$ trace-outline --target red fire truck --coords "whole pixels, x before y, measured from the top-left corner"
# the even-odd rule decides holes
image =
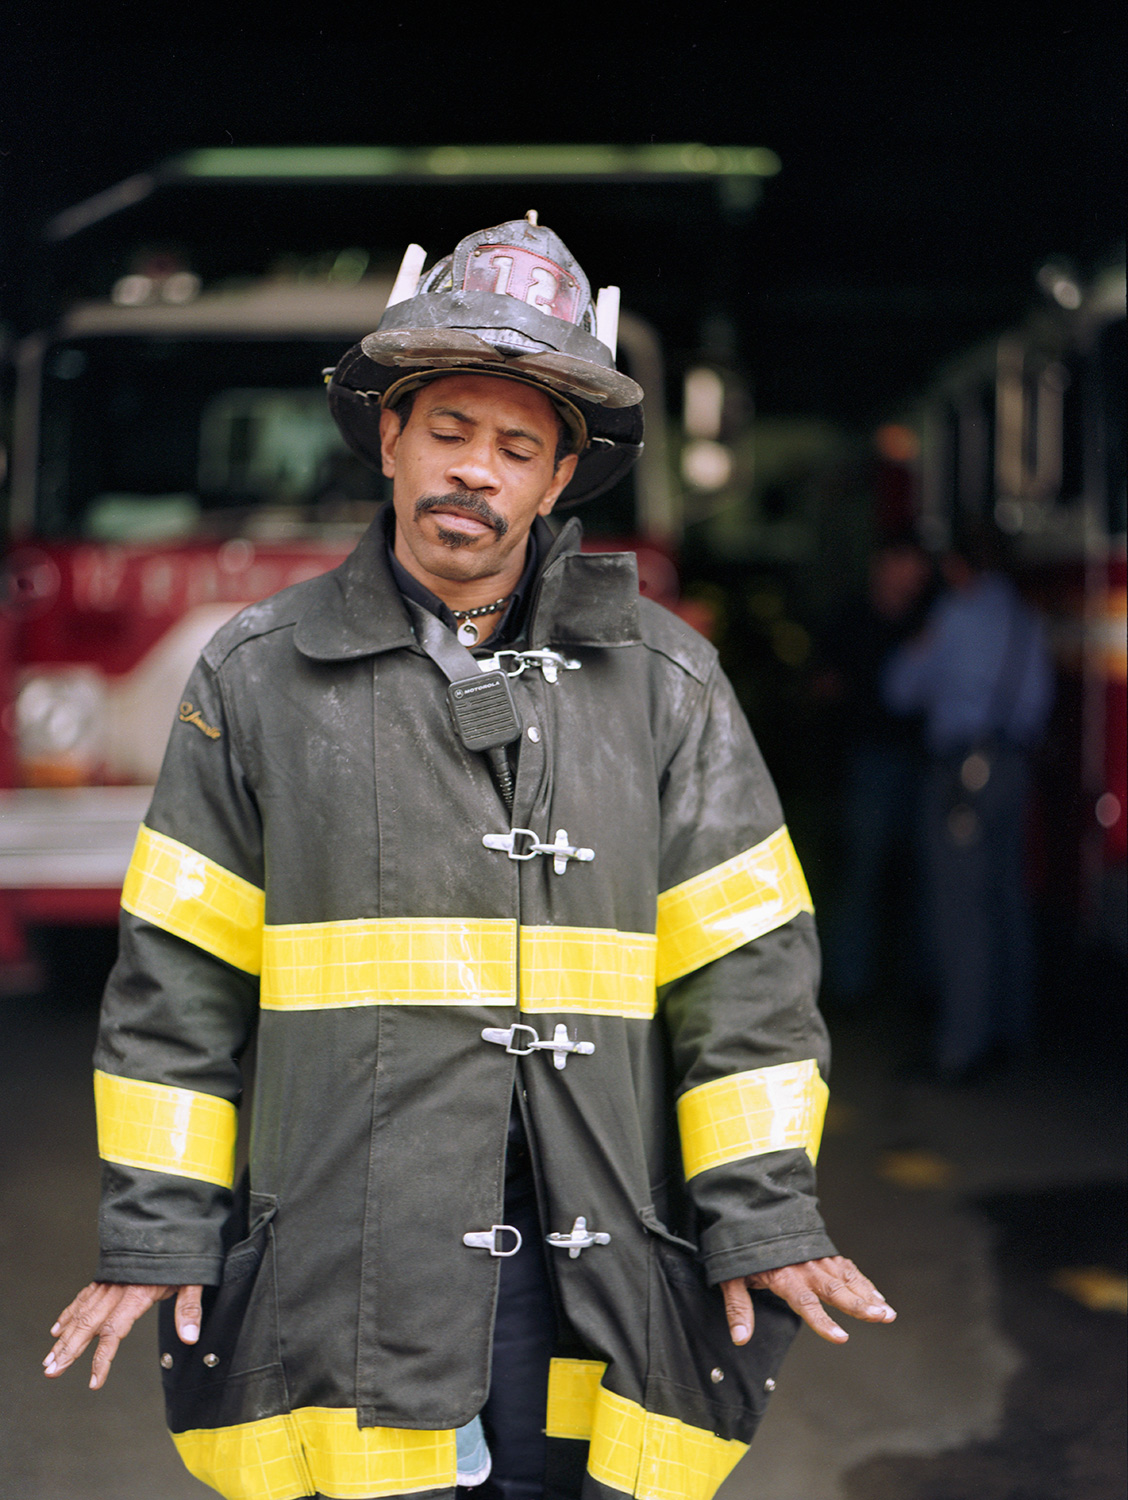
[[[1125,272],[1123,264],[1108,267],[1085,286],[1068,267],[1048,264],[1039,274],[1046,301],[1026,322],[953,365],[936,385],[922,415],[922,524],[927,538],[941,546],[959,514],[991,520],[1012,539],[1025,590],[1049,617],[1058,670],[1057,700],[1041,768],[1042,795],[1037,844],[1038,879],[1048,903],[1073,915],[1091,938],[1124,954],[1128,836],[1128,699],[1126,693],[1125,432]]]
[[[26,971],[25,928],[33,924],[114,921],[120,886],[174,715],[193,712],[179,697],[198,652],[214,631],[240,607],[337,564],[351,549],[383,495],[381,480],[348,455],[329,416],[320,375],[350,345],[376,326],[392,283],[359,250],[290,258],[280,273],[205,286],[183,257],[161,251],[134,260],[105,297],[73,301],[51,325],[24,338],[16,348],[7,552],[0,610],[0,982],[12,987]],[[557,168],[571,177],[719,177],[730,191],[776,168],[749,153],[678,159],[600,148],[541,161],[511,150],[506,161],[475,165],[474,148],[461,148],[457,164],[438,153],[318,150],[311,153],[202,152],[119,185],[58,217],[50,232],[72,255],[91,229],[140,202],[206,182],[287,190],[333,174],[370,187],[378,176],[449,183],[456,170],[509,182],[541,182]],[[636,549],[644,591],[700,624],[691,602],[680,602],[676,558],[680,498],[666,455],[662,356],[651,326],[625,311],[619,329],[620,361],[647,391],[647,442],[625,509],[621,495],[605,527],[620,534],[591,544]]]

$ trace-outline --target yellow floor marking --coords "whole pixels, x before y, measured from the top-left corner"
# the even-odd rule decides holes
[[[1101,1266],[1062,1268],[1051,1275],[1051,1285],[1093,1311],[1128,1314],[1128,1276]]]
[[[824,1126],[824,1134],[836,1136],[849,1134],[857,1129],[861,1112],[853,1105],[832,1099],[828,1105]]]
[[[929,1190],[947,1187],[955,1180],[956,1170],[952,1163],[935,1153],[924,1149],[889,1150],[882,1154],[877,1173],[884,1179],[900,1187],[912,1190]]]

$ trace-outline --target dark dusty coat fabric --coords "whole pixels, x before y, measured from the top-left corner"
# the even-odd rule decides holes
[[[604,1384],[625,1398],[725,1437],[749,1442],[796,1321],[778,1300],[760,1293],[753,1345],[732,1347],[715,1282],[834,1252],[817,1214],[812,1166],[802,1149],[768,1152],[682,1180],[672,1097],[714,1077],[814,1056],[826,1070],[826,1036],[814,1005],[818,962],[812,919],[805,914],[666,987],[655,1020],[586,1014],[516,1016],[512,1005],[382,1005],[297,1011],[258,1010],[258,980],[158,926],[124,912],[120,958],[108,987],[95,1065],[109,1073],[240,1101],[240,1058],[258,1026],[249,1198],[197,1180],[106,1162],[99,1277],[115,1281],[209,1284],[201,1350],[216,1350],[220,1364],[209,1371],[170,1338],[178,1366],[165,1383],[173,1431],[242,1423],[305,1406],[356,1408],[358,1425],[445,1429],[467,1423],[486,1397],[498,1260],[462,1244],[463,1233],[500,1222],[507,1123],[517,1070],[546,1229],[568,1231],[579,1214],[611,1244],[552,1256],[561,1304],[562,1350],[609,1363]],[[509,919],[522,923],[654,932],[657,894],[767,839],[784,821],[774,790],[710,644],[639,594],[631,555],[580,555],[575,521],[551,546],[529,613],[530,645],[552,644],[583,663],[551,684],[533,670],[512,681],[523,723],[540,726],[539,743],[522,736],[512,824],[593,847],[596,858],[557,875],[547,857],[516,863],[481,841],[511,824],[482,755],[466,752],[451,729],[443,676],[417,645],[375,524],[342,567],[245,610],[210,642],[184,694],[219,737],[177,723],[146,824],[266,891],[266,925],[372,918]],[[596,1048],[558,1071],[544,1052],[517,1060],[480,1033],[528,1019],[546,1036],[560,1019]]]

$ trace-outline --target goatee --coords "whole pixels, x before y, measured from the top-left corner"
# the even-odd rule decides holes
[[[509,522],[477,494],[468,490],[456,490],[443,495],[424,496],[415,502],[414,514],[417,521],[424,515],[434,510],[454,506],[492,528],[499,540],[509,531]],[[443,544],[455,549],[471,545],[477,539],[462,532],[444,529],[439,521],[439,536]]]

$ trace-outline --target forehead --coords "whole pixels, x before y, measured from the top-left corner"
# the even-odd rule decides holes
[[[555,408],[547,395],[533,387],[508,379],[476,374],[458,374],[439,378],[420,387],[413,410],[425,416],[441,408],[457,411],[476,422],[508,429],[519,427],[532,430],[543,436],[546,442],[555,445],[559,419]]]

